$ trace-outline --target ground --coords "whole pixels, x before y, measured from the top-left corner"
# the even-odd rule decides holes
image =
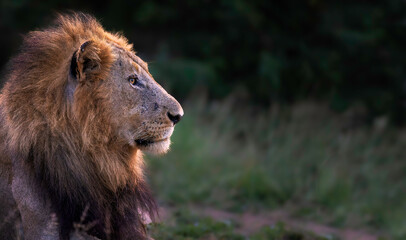
[[[233,234],[235,238],[243,238],[250,237],[254,239],[278,239],[282,236],[282,239],[344,239],[371,240],[377,240],[378,236],[365,230],[345,228],[337,228],[310,221],[306,221],[295,218],[289,215],[288,211],[282,210],[262,212],[256,212],[234,213],[218,209],[212,208],[193,206],[188,206],[188,213],[168,208],[160,208],[160,225],[151,226],[151,229],[155,230],[156,239],[164,239],[173,237],[175,236],[167,236],[163,238],[162,234],[165,230],[167,235],[172,229],[174,234],[182,234],[176,237],[188,237],[192,239],[199,238],[222,239],[224,233]],[[182,225],[185,225],[185,221],[178,222],[177,218],[190,218],[186,223],[186,228],[190,230],[179,231],[178,228],[182,229]],[[199,234],[195,234],[196,230]],[[194,224],[191,227],[190,223]],[[201,230],[197,229],[204,228]]]

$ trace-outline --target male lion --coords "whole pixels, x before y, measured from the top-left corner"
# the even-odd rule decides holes
[[[85,14],[60,15],[54,26],[44,30],[31,32],[26,36],[20,53],[10,62],[10,71],[0,97],[0,194],[1,202],[0,218],[13,211],[13,206],[18,210],[16,215],[21,217],[22,229],[25,239],[70,239],[75,226],[85,226],[80,229],[90,238],[109,239],[148,239],[143,222],[144,217],[154,217],[156,206],[143,177],[143,163],[142,152],[161,154],[168,150],[174,126],[183,116],[183,111],[179,103],[155,82],[148,70],[147,64],[137,57],[123,36],[106,32],[94,18]],[[6,226],[9,220],[0,220],[2,239],[13,239],[13,227]]]

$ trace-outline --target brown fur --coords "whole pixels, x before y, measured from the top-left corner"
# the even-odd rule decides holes
[[[78,221],[86,207],[90,206],[86,222],[97,221],[96,225],[87,232],[102,239],[146,239],[140,212],[153,217],[156,207],[143,178],[143,160],[141,152],[143,146],[133,143],[136,138],[160,141],[161,136],[167,138],[172,133],[173,125],[167,118],[167,112],[184,115],[180,105],[158,85],[154,82],[145,63],[135,55],[130,44],[122,35],[107,33],[95,19],[86,14],[60,15],[54,26],[45,30],[31,32],[25,37],[21,53],[12,60],[10,66],[10,74],[0,97],[0,117],[3,124],[0,130],[1,141],[7,146],[7,151],[1,153],[3,157],[2,162],[12,162],[14,167],[21,163],[26,174],[30,175],[44,200],[50,199],[52,212],[56,212],[60,225],[60,237],[67,239],[73,226],[73,222]],[[138,74],[144,85],[135,91],[130,88],[125,79],[121,80],[125,67]],[[157,152],[165,152],[157,142],[143,147]],[[157,113],[153,112],[150,104],[160,104]],[[147,126],[138,132],[138,125]],[[140,116],[141,108],[147,112]],[[136,113],[126,115],[130,110]],[[153,124],[160,121],[159,127]]]

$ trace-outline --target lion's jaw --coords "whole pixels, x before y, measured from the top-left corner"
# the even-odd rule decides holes
[[[143,139],[137,139],[136,138],[135,143],[138,149],[144,152],[153,154],[158,155],[167,153],[170,147],[171,142],[170,138],[174,130],[174,126],[169,128],[162,132],[164,133],[161,137],[154,139],[147,140]]]

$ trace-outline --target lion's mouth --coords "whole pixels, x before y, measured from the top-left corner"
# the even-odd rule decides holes
[[[140,146],[148,146],[148,145],[153,143],[155,142],[151,140],[139,139],[134,141],[136,142],[136,144]]]
[[[141,139],[135,140],[136,144],[139,146],[144,146],[144,147],[155,143],[167,140],[167,138],[163,138],[165,139],[154,140],[148,139]]]

